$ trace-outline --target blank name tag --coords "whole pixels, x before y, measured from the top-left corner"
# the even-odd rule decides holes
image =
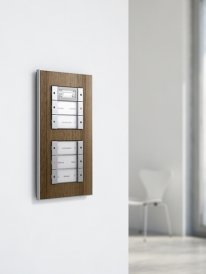
[[[77,169],[62,169],[58,170],[52,170],[52,184],[64,183],[77,182],[78,180],[78,178]]]

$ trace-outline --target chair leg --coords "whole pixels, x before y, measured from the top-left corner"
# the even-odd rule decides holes
[[[148,206],[146,203],[144,206],[144,242],[146,242],[147,238],[147,232],[148,218]]]
[[[171,237],[172,235],[172,230],[170,217],[168,208],[167,204],[164,204],[163,202],[163,204],[165,211],[167,223],[168,228],[168,232]]]

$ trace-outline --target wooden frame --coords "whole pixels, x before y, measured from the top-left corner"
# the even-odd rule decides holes
[[[37,130],[37,199],[43,199],[82,195],[88,195],[92,194],[92,75],[87,75],[55,72],[38,70],[37,73]],[[52,86],[79,87],[83,87],[84,93],[84,127],[82,130],[76,129],[77,130],[67,129],[52,129],[51,124],[51,90]],[[52,184],[51,179],[51,141],[79,141],[83,140],[84,144],[83,169],[84,175],[84,179],[82,183],[70,183]]]

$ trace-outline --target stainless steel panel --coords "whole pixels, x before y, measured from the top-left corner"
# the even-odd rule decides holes
[[[78,116],[61,115],[52,115],[52,129],[76,129],[77,127],[77,118]]]
[[[83,101],[83,88],[78,88],[78,101]]]
[[[83,115],[83,102],[74,102],[56,101],[52,101],[52,114],[61,115]]]
[[[60,169],[58,170],[52,170],[52,184],[65,183],[73,182],[77,182],[77,169]]]
[[[73,102],[57,101],[52,101],[52,114],[65,115],[78,115],[78,110],[77,106],[78,106],[77,102]]]
[[[83,116],[69,115],[52,115],[52,129],[83,129]]]
[[[78,169],[78,182],[83,182],[83,169]]]
[[[78,155],[78,168],[83,168],[83,155]]]
[[[52,100],[69,101],[78,101],[78,90],[77,88],[65,87],[52,86]]]
[[[56,86],[52,86],[52,100],[57,100],[58,94],[58,87]]]
[[[83,141],[78,141],[78,154],[83,154]]]
[[[78,105],[78,115],[83,115],[83,102],[79,102],[77,103]]]
[[[83,116],[78,116],[78,129],[83,129]]]
[[[52,155],[66,155],[77,154],[77,141],[52,141]]]
[[[52,159],[52,169],[62,169],[73,168],[77,168],[77,155],[71,155],[55,156],[53,154]]]

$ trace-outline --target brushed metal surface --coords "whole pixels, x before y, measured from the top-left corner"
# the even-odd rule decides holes
[[[78,141],[78,154],[83,154],[83,141]]]
[[[52,115],[52,129],[83,129],[83,116],[69,115]]]
[[[77,120],[78,122],[77,116],[61,115],[52,115],[52,129],[77,129]]]
[[[83,182],[83,169],[78,169],[78,182]]]
[[[78,102],[83,101],[83,88],[78,88],[78,101],[80,101]]]
[[[62,169],[73,168],[77,168],[77,155],[59,155],[57,156],[53,155],[52,158],[52,169]]]
[[[77,182],[77,169],[61,169],[57,170],[52,170],[52,184],[64,183]]]
[[[78,168],[83,168],[83,155],[79,155],[77,156],[78,160]]]
[[[66,87],[52,86],[52,100],[67,101],[78,101],[78,89],[76,88]]]
[[[83,154],[83,141],[52,141],[51,149],[52,151],[52,155],[64,155],[79,154]]]
[[[77,102],[77,114],[82,116],[83,114],[83,102]]]
[[[56,101],[52,101],[52,114],[59,115],[83,115],[83,102],[74,102]]]
[[[78,106],[77,102],[73,102],[57,101],[52,101],[52,114],[61,115],[78,115],[78,108],[77,108]]]
[[[78,147],[77,145],[77,141],[52,141],[52,155],[66,155],[77,154]]]
[[[77,116],[78,118],[78,129],[83,129],[83,116]]]

